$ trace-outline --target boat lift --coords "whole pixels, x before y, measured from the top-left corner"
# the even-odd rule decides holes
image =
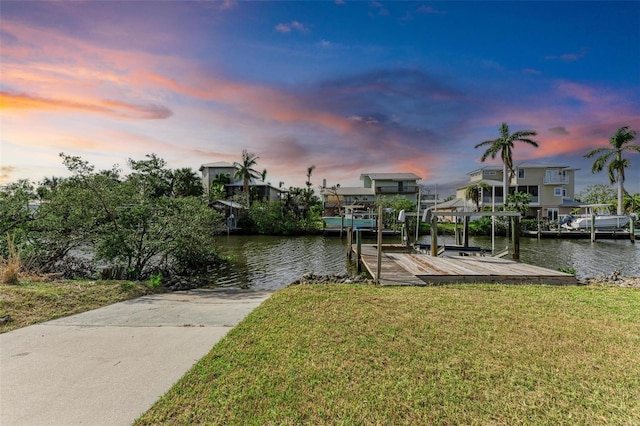
[[[438,216],[442,216],[463,217],[464,239],[462,246],[455,246],[455,250],[460,251],[471,251],[468,245],[468,221],[469,217],[481,215],[482,216],[501,217],[509,217],[513,218],[513,239],[514,247],[513,260],[520,260],[520,254],[519,240],[520,236],[520,221],[521,213],[512,211],[484,212],[468,212],[464,211],[460,212],[440,211],[429,210],[424,213],[423,220],[426,219],[430,211],[431,237],[430,251],[432,256],[437,256],[447,250],[447,245],[439,249],[437,242],[437,230]],[[503,257],[508,254],[508,248],[498,253],[495,252],[495,232],[492,226],[492,256]]]

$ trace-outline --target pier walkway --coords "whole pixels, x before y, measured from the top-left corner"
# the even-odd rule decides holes
[[[450,283],[493,282],[515,284],[538,283],[562,285],[578,284],[575,276],[557,271],[500,258],[487,256],[448,256],[434,257],[429,255],[409,253],[408,250],[400,251],[395,247],[387,251],[383,245],[380,283],[384,285],[434,285]],[[367,245],[362,244],[361,265],[374,277],[376,276],[377,262],[377,245],[373,244]]]

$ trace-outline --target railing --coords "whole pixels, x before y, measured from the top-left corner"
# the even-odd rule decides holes
[[[569,184],[569,178],[566,176],[558,176],[556,177],[545,177],[543,183],[546,184]]]
[[[377,186],[375,189],[376,194],[413,194],[418,192],[418,186],[404,186],[400,187],[396,186]]]
[[[491,206],[492,200],[491,196],[486,196],[486,195],[482,198],[481,202],[483,206]],[[532,205],[539,205],[540,201],[540,197],[538,196],[531,196],[531,198],[529,204]],[[495,199],[495,204],[502,204],[503,202],[503,197],[501,196],[496,196]]]

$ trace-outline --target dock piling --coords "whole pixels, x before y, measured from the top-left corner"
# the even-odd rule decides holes
[[[435,257],[437,256],[437,216],[434,214],[431,218],[431,255]]]

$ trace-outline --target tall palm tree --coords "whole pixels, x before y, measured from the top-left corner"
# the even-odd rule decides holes
[[[249,183],[252,178],[255,179],[261,178],[262,174],[253,168],[257,163],[259,157],[252,153],[249,153],[245,148],[242,153],[242,163],[234,162],[234,165],[237,169],[234,175],[234,179],[243,179],[243,192],[248,194],[249,188]],[[266,172],[265,175],[266,178]]]
[[[481,157],[482,163],[490,156],[493,160],[499,152],[503,163],[503,202],[505,205],[508,194],[509,183],[513,177],[515,170],[513,164],[513,150],[515,142],[522,142],[538,148],[538,142],[529,138],[531,136],[536,136],[537,132],[531,130],[517,131],[510,135],[507,123],[503,122],[500,129],[500,137],[496,139],[483,141],[474,147],[477,148],[484,146],[488,147]]]
[[[311,166],[307,168],[307,180],[305,183],[308,189],[311,189],[312,184],[310,180],[311,178],[311,176],[316,167],[315,165],[311,165]]]
[[[623,205],[624,185],[625,176],[624,169],[629,166],[629,160],[622,157],[624,151],[636,152],[640,153],[640,145],[628,144],[635,139],[636,131],[631,129],[627,125],[617,129],[616,133],[609,140],[612,148],[602,147],[594,149],[585,154],[585,158],[589,158],[598,156],[595,160],[592,167],[592,173],[596,173],[601,172],[607,165],[610,183],[612,184],[617,182],[618,188],[617,214],[623,214]]]

